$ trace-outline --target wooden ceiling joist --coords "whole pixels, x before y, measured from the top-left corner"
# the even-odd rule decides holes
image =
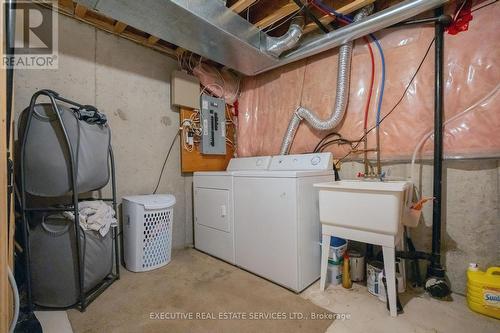
[[[335,10],[339,13],[345,15],[349,14],[376,1],[374,0],[355,0]],[[319,27],[313,22],[309,22],[304,28],[304,33],[311,32]],[[334,18],[328,15],[325,15],[319,18],[322,24],[326,25],[332,22]]]
[[[75,6],[72,0],[59,0],[58,3],[58,7],[62,10],[67,12],[71,14],[74,14],[75,8]]]
[[[126,28],[127,26],[128,25],[122,22],[118,21],[115,24],[113,29],[114,31],[115,32],[119,34],[123,32]]]
[[[58,0],[58,4],[57,8],[61,14],[64,14],[91,25],[97,28],[117,35],[142,45],[156,50],[177,59],[173,45],[166,42],[157,37],[133,28],[124,23],[103,15],[84,6],[79,4],[75,4],[72,0]],[[44,2],[40,2],[40,5],[44,6]]]
[[[79,4],[77,4],[74,11],[74,14],[78,17],[83,19],[85,16],[87,12],[87,7],[83,6]]]
[[[255,24],[258,28],[263,29],[270,26],[278,21],[291,14],[299,10],[299,8],[295,2],[291,1],[285,5],[280,8],[276,11],[262,19],[256,23]]]
[[[231,6],[230,9],[237,13],[240,13],[255,3],[258,0],[239,0]]]
[[[161,39],[155,36],[152,35],[148,37],[147,42],[148,44],[153,45],[157,43],[157,42]]]

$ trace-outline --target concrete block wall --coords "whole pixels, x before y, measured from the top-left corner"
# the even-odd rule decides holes
[[[500,264],[500,247],[498,243],[500,236],[500,160],[465,160],[463,161],[446,161],[444,165],[443,182],[444,190],[442,236],[442,254],[445,267],[454,292],[464,294],[466,289],[466,270],[470,262],[477,262],[482,269],[491,266]],[[413,241],[418,250],[430,252],[431,248],[432,222],[432,204],[426,204],[423,211],[423,222],[416,229],[410,229]],[[427,162],[415,168],[414,179],[423,196],[432,198],[433,170],[432,165]],[[384,164],[383,170],[388,171],[390,176],[407,179],[411,172],[410,164]],[[350,179],[355,178],[357,173],[363,170],[363,163],[350,162],[342,164],[340,172],[341,178]]]
[[[94,105],[108,117],[112,132],[112,141],[116,162],[118,198],[129,195],[153,193],[168,149],[179,127],[179,118],[178,111],[170,105],[170,73],[177,68],[177,62],[165,55],[59,14],[59,68],[55,70],[16,70],[15,75],[15,108],[17,116],[27,106],[33,93],[39,89],[48,88],[58,92],[63,96],[80,103]],[[174,209],[173,246],[177,248],[186,246],[186,239],[192,238],[192,233],[186,226],[190,227],[191,223],[186,223],[186,218],[191,219],[191,200],[186,195],[186,181],[180,170],[179,140],[177,140],[163,174],[158,193],[170,193],[175,195],[177,202]],[[104,189],[104,194],[109,194],[109,189]]]

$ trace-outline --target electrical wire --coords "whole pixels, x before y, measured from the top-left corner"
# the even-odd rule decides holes
[[[328,141],[322,144],[317,150],[317,152],[321,152],[327,147],[333,144],[336,144],[340,146],[343,145],[350,145],[352,149],[352,147],[354,143],[357,143],[357,141],[353,141],[342,138],[338,138],[340,139],[336,139]]]
[[[435,36],[429,44],[424,55],[419,64],[416,70],[412,76],[410,80],[406,86],[400,98],[390,110],[381,118],[380,123],[381,123],[394,112],[404,99],[408,90],[422,67],[435,41]],[[354,151],[369,133],[374,130],[377,126],[375,125],[368,130],[358,141],[351,151],[338,160],[337,164],[341,163],[346,158],[351,155]]]
[[[500,0],[495,0],[491,2],[478,7],[471,10],[471,12],[475,12],[476,11],[484,8],[494,4],[495,3],[499,1]]]
[[[325,140],[329,138],[334,136],[338,136],[340,138],[342,137],[339,133],[335,132],[331,132],[324,136],[318,143],[313,150],[313,152],[318,152],[319,147],[320,147]]]
[[[455,21],[458,17],[460,14],[460,13],[464,7],[467,1],[470,1],[468,0],[463,0],[462,4],[460,6],[456,12],[453,18],[453,21]]]
[[[279,25],[273,26],[275,24],[273,24],[269,27],[266,29],[262,31],[266,33],[267,33],[274,30],[278,28],[284,24],[288,22],[301,13],[306,6],[307,5],[304,5],[297,10],[297,11],[292,14],[287,18],[283,21],[278,24]]]
[[[317,0],[311,0],[311,2],[310,2],[314,7],[328,15],[332,15],[342,21],[350,23],[352,22],[352,18],[348,16],[338,12],[333,8],[325,4],[321,1]]]
[[[176,140],[180,133],[180,130],[178,130],[172,141],[168,151],[165,159],[162,166],[161,171],[159,176],[158,181],[155,188],[153,192],[153,194],[157,194],[156,193],[160,184],[163,173],[167,162],[173,147]]]

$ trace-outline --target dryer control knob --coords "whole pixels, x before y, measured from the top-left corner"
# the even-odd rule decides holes
[[[316,165],[318,165],[321,161],[321,157],[319,156],[314,156],[311,160],[311,164],[315,166]]]
[[[261,159],[257,159],[256,162],[256,166],[262,166],[263,164],[263,160]]]

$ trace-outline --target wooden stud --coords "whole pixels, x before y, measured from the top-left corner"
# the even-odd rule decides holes
[[[9,327],[10,317],[9,309],[11,309],[11,305],[9,291],[10,290],[7,275],[7,269],[10,255],[8,248],[9,241],[7,237],[9,228],[7,221],[7,165],[6,161],[7,155],[7,138],[5,134],[6,126],[6,72],[4,68],[0,68],[0,73],[0,159],[1,160],[0,167],[0,332],[7,332]],[[0,40],[0,46],[5,48],[5,41],[1,33]],[[1,6],[0,11],[0,17],[4,17],[4,10],[5,6]]]
[[[292,1],[283,6],[279,9],[271,14],[262,19],[256,23],[255,24],[258,28],[263,29],[275,23],[285,17],[293,13],[298,10],[299,10],[299,8],[296,3]]]
[[[355,0],[348,4],[335,10],[338,12],[345,15],[349,14],[361,8],[374,2],[376,0]],[[309,22],[304,28],[304,33],[310,32],[318,28],[314,22]],[[334,18],[328,15],[325,15],[318,19],[325,25],[326,25],[332,22]]]
[[[230,9],[237,13],[240,13],[255,3],[258,0],[239,0],[230,7]]]
[[[78,17],[83,19],[85,16],[87,12],[87,8],[79,4],[77,4],[75,8],[75,15]]]
[[[119,34],[123,32],[126,28],[127,26],[128,25],[122,22],[118,21],[115,24],[113,29],[114,31],[115,32]]]

